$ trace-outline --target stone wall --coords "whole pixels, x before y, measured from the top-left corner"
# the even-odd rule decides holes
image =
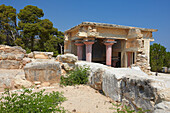
[[[0,45],[0,68],[3,69],[18,69],[22,68],[23,64],[22,66],[23,59],[25,55],[26,51],[20,47],[16,46],[12,47],[4,45]]]
[[[53,55],[53,52],[46,52],[34,51],[33,54],[33,58],[38,59],[51,59]]]
[[[59,83],[61,74],[61,67],[59,62],[52,61],[48,60],[47,61],[39,60],[40,61],[33,62],[26,64],[26,66],[24,68],[25,75],[26,79],[32,82],[33,84],[36,81],[38,81],[42,83],[44,82],[55,83]]]
[[[18,89],[23,87],[24,86],[25,88],[29,88],[33,85],[30,81],[26,80],[24,70],[18,69],[9,69],[11,70],[7,69],[0,69],[0,93],[2,90],[3,92],[5,88],[14,89]]]
[[[37,81],[41,83],[48,82],[49,84],[58,83],[60,82],[60,76],[63,75],[63,76],[68,72],[74,69],[75,67],[75,61],[76,63],[78,59],[77,56],[76,56],[72,54],[66,54],[64,55],[58,55],[56,59],[55,58],[47,59],[36,59],[32,60],[32,62],[25,65],[24,68],[25,75],[26,79],[32,82],[32,83],[37,82]]]
[[[153,76],[149,76],[142,71],[129,68],[111,68],[101,64],[94,63],[90,63],[81,61],[82,62],[76,62],[77,66],[86,66],[90,67],[91,71],[91,73],[89,79],[90,80],[89,85],[94,88],[103,91],[105,95],[110,97],[115,101],[117,101],[125,103],[130,103],[131,106],[136,110],[138,109],[136,108],[142,108],[145,110],[150,110],[150,112],[159,113],[166,113],[170,112],[170,88],[169,83],[170,85],[170,79],[169,77]]]
[[[34,61],[36,60],[34,59],[52,59],[53,53],[54,52],[43,52],[35,51],[28,54],[26,54],[26,51],[20,47],[18,46],[14,46],[0,45],[0,69],[22,69],[26,64],[31,62]]]
[[[149,75],[151,75],[150,70],[151,68],[148,62],[148,60],[149,56],[148,58],[144,51],[140,52],[137,52],[137,55],[135,64],[132,64],[132,68],[133,67],[137,66],[140,67],[141,70]]]

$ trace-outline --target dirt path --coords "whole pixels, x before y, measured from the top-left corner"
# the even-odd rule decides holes
[[[46,89],[47,92],[55,91],[64,92],[64,96],[68,99],[60,106],[62,106],[67,110],[74,113],[113,113],[113,111],[114,110],[108,109],[112,107],[111,99],[105,96],[104,96],[97,91],[88,86],[84,85],[79,85],[81,86],[68,86],[63,88],[59,87],[54,88]]]

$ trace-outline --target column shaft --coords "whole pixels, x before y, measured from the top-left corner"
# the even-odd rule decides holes
[[[112,62],[112,58],[111,60],[112,54],[112,44],[105,44],[106,46],[106,65],[111,66]]]
[[[92,60],[92,44],[94,44],[94,42],[84,42],[86,45],[86,61],[91,62]]]
[[[82,55],[83,57],[82,53],[83,55],[83,45],[79,45],[78,47],[77,45],[77,51],[78,59],[81,60],[82,60]]]
[[[111,66],[112,64],[112,45],[117,42],[112,38],[108,38],[106,39],[105,39],[104,43],[106,46],[106,64],[107,66]]]
[[[77,43],[75,44],[77,47],[77,52],[78,60],[82,60],[83,52],[83,45],[85,44],[81,43]]]

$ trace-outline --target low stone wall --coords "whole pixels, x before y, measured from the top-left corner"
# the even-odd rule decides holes
[[[24,54],[27,52],[19,46],[13,46],[13,47],[5,45],[0,45],[0,53],[4,53],[4,54],[8,53],[17,54]]]
[[[5,88],[14,89],[22,88],[22,86],[26,87],[27,88],[31,87],[33,84],[27,80],[26,80],[24,72],[24,70],[18,69],[9,69],[11,70],[7,69],[0,69],[0,93],[2,90],[3,92]]]
[[[45,60],[37,60],[39,61],[35,61],[27,64],[26,65],[24,68],[25,75],[26,79],[32,82],[37,81],[41,82],[41,83],[45,82],[54,83],[59,83],[61,74],[61,66],[59,62],[56,62],[52,60],[51,61],[49,60],[43,61]]]
[[[25,50],[20,47],[16,46],[12,47],[3,45],[0,45],[0,68],[3,69],[18,69],[22,68],[22,63],[24,56],[26,52]]]
[[[38,59],[51,59],[53,55],[53,52],[46,52],[34,51],[33,53],[32,51],[33,57],[33,58]]]
[[[27,80],[33,82],[31,83],[37,82],[42,85],[47,83],[48,85],[58,83],[60,82],[60,78],[61,74],[63,76],[68,72],[74,69],[75,67],[75,61],[76,63],[78,59],[77,56],[76,56],[72,54],[65,54],[63,55],[58,55],[55,60],[55,58],[47,59],[32,59],[32,61],[31,63],[27,63],[24,67],[25,76]]]
[[[28,54],[26,54],[26,51],[20,47],[18,46],[14,46],[0,45],[0,69],[23,69],[23,68],[26,64],[31,62],[34,61],[36,60],[34,59],[53,59],[53,52],[43,52],[35,51]]]
[[[115,101],[117,101],[125,103],[130,103],[131,106],[136,110],[138,109],[136,108],[142,108],[145,110],[150,110],[150,112],[159,113],[166,113],[170,112],[170,83],[170,77],[165,77],[149,76],[142,71],[129,68],[114,68],[108,67],[104,65],[95,63],[83,62],[82,61],[75,64],[78,66],[86,66],[90,67],[90,71],[91,73],[89,78],[90,82],[89,85],[94,88],[103,91],[105,95],[110,97]]]

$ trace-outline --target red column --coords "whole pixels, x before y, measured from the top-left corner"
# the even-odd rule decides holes
[[[128,64],[127,66],[129,67],[131,64],[131,59],[132,55],[131,57],[132,53],[131,52],[127,52],[128,62],[127,60]]]
[[[94,44],[94,42],[86,41],[84,43],[86,46],[86,61],[91,62],[92,56],[92,44]]]
[[[107,66],[111,66],[112,58],[111,60],[112,54],[112,47],[113,43],[104,43],[106,46],[106,64]]]
[[[78,60],[82,60],[83,49],[83,45],[85,44],[81,43],[75,43],[75,44],[77,47],[77,52]]]

